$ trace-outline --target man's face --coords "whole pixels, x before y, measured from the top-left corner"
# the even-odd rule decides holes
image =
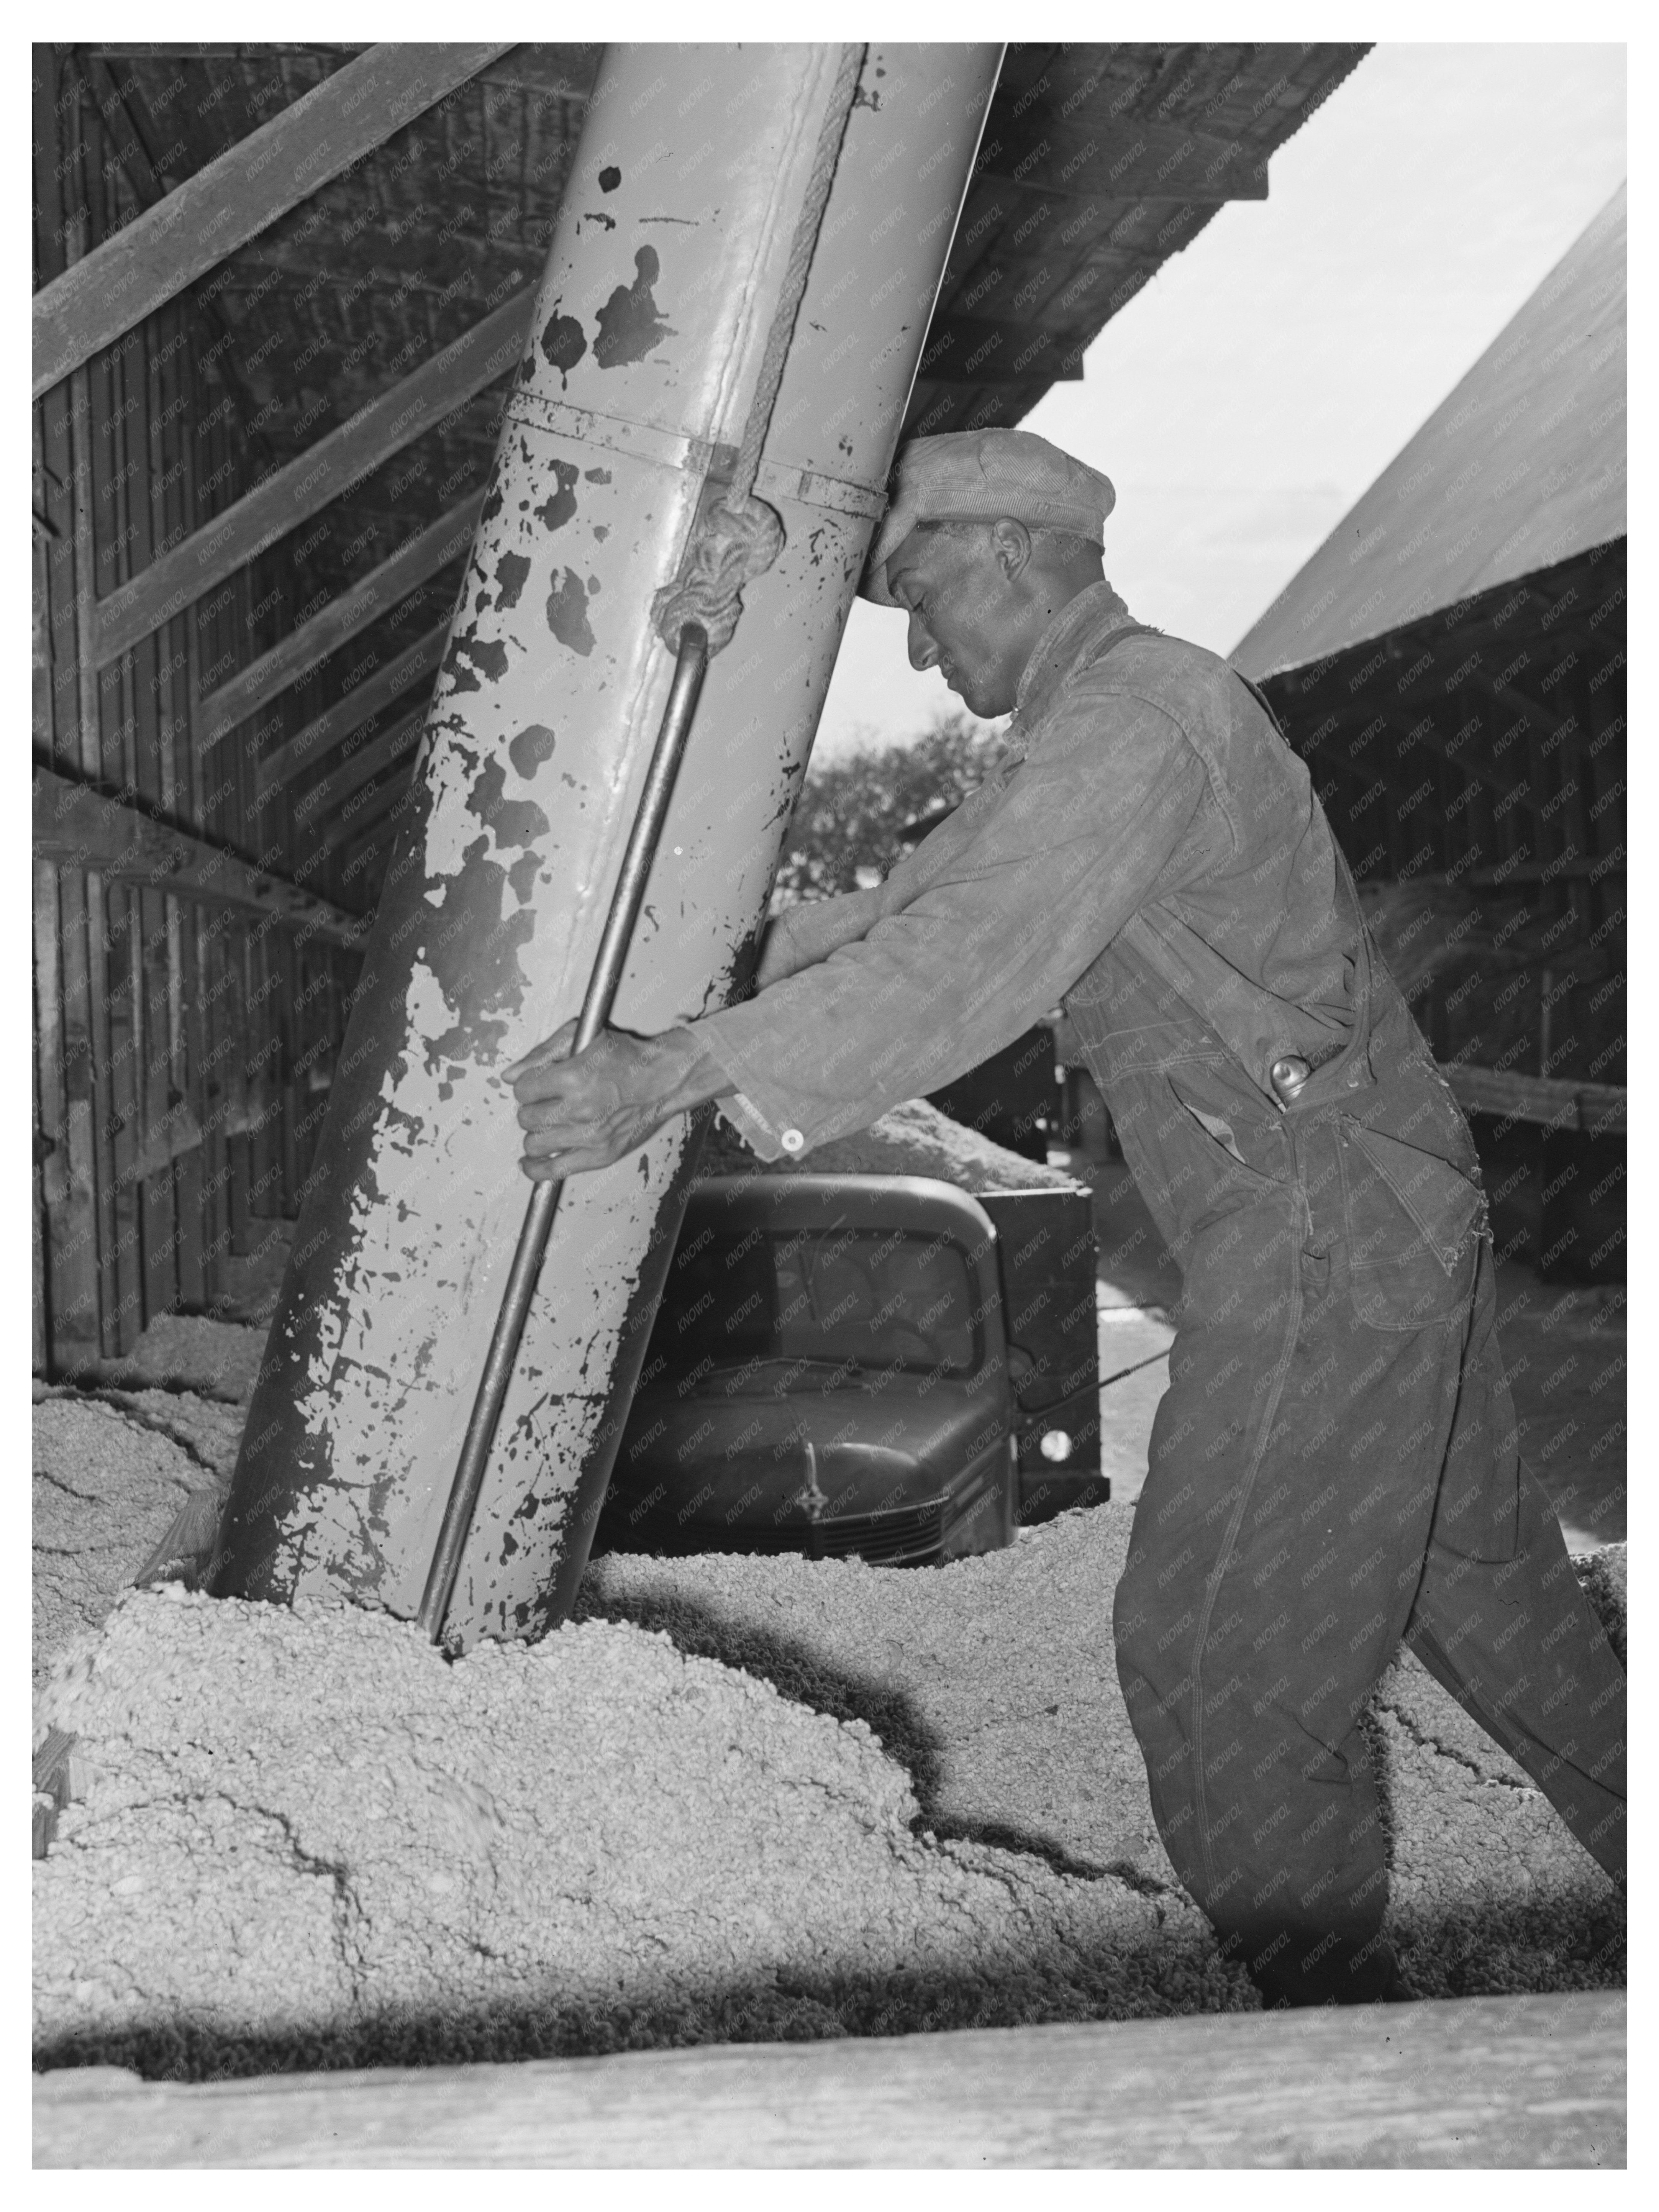
[[[988,525],[960,531],[917,527],[887,560],[887,589],[908,614],[908,656],[918,672],[938,666],[948,686],[976,716],[989,719],[1012,711],[1029,648],[1025,624]]]

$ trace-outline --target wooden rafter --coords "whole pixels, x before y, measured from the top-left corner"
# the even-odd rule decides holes
[[[375,899],[397,836],[417,796],[416,787],[408,780],[398,780],[391,804],[375,808],[372,818],[356,838],[335,854],[343,882],[358,886],[355,895],[368,896],[372,885]]]
[[[1267,198],[1267,163],[1237,140],[1133,117],[1109,128],[1086,104],[1066,117],[1054,112],[1039,112],[1021,135],[1021,144],[1004,144],[994,136],[981,152],[975,175],[1038,189],[1049,196],[1128,204],[1145,199],[1206,204]]]
[[[343,876],[358,884],[363,896],[372,893],[377,899],[401,817],[396,810],[383,818],[351,852],[340,856]]]
[[[402,653],[357,684],[348,694],[260,758],[258,764],[261,787],[267,788],[314,767],[368,719],[379,712],[403,690],[437,669],[450,626],[447,617]]]
[[[508,45],[398,45],[374,46],[234,146],[36,294],[33,307],[33,396],[37,398],[94,355],[502,53]]]
[[[1596,1134],[1627,1133],[1627,1092],[1625,1087],[1565,1079],[1528,1076],[1462,1062],[1452,1062],[1441,1068],[1454,1094],[1466,1111],[1484,1113],[1558,1129],[1581,1129]]]
[[[72,58],[65,72],[66,84],[78,75],[85,94],[97,111],[131,189],[143,210],[165,199],[168,188],[151,161],[146,139],[131,103],[136,96],[134,88],[119,83],[108,63],[96,53]],[[206,290],[195,305],[211,337],[205,354],[212,374],[230,395],[237,407],[242,435],[263,453],[269,465],[273,452],[264,431],[253,425],[257,411],[231,350],[231,337],[220,302]],[[95,625],[92,642],[96,652]]]
[[[481,487],[464,498],[344,593],[340,594],[265,653],[202,699],[194,738],[199,748],[214,744],[359,630],[388,613],[401,600],[465,551],[471,543],[483,494]]]
[[[1070,330],[1000,322],[980,317],[945,315],[933,318],[919,374],[939,382],[994,383],[1040,378],[1055,381],[1082,381],[1085,342]]]
[[[135,42],[119,43],[99,42],[88,49],[94,58],[133,60],[232,58],[259,61],[271,56],[294,55],[313,56],[318,53],[360,54],[370,50],[363,42],[311,45],[276,42],[255,44],[237,42]]]
[[[283,926],[340,945],[358,946],[370,922],[252,865],[224,848],[178,830],[127,803],[38,765],[33,774],[33,828],[34,856],[63,866],[92,872],[103,878],[265,916]]]
[[[365,839],[370,829],[398,804],[408,793],[408,777],[393,767],[376,783],[362,787],[320,831],[319,842],[323,850],[330,854],[354,851]]]
[[[100,665],[112,659],[341,495],[513,367],[522,351],[533,303],[533,290],[526,287],[416,369],[98,605],[96,656]]]
[[[424,726],[425,710],[423,706],[359,747],[292,802],[292,817],[302,848],[313,850],[319,823],[326,823],[331,811],[383,773],[406,766]]]

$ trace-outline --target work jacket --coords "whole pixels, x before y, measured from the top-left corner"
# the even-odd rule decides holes
[[[1216,654],[1136,625],[1108,584],[1074,599],[1041,639],[1019,685],[1007,762],[872,890],[853,895],[867,922],[859,938],[820,957],[848,913],[844,899],[790,909],[783,922],[805,966],[749,1002],[700,1019],[693,1030],[736,1086],[720,1107],[763,1158],[776,1159],[866,1126],[894,1103],[941,1088],[1063,1004],[1160,1231],[1179,1255],[1217,1217],[1274,1191],[1285,1221],[1312,1243],[1353,1232],[1352,1190],[1381,1176],[1397,1203],[1385,1206],[1389,1232],[1404,1215],[1449,1273],[1480,1224],[1478,1165],[1468,1127],[1365,931],[1350,875],[1310,781],[1260,696]],[[1309,1193],[1297,1132],[1335,1121],[1363,1146],[1352,1169]],[[1269,1071],[1289,1054],[1315,1071],[1294,1100],[1279,1096]]]

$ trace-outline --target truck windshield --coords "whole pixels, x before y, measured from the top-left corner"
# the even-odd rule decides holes
[[[728,1231],[707,1224],[687,1239],[671,1271],[646,1364],[646,1375],[678,1382],[692,1374],[750,1366],[757,1388],[776,1388],[776,1365],[798,1371],[799,1388],[818,1387],[827,1365],[960,1375],[975,1371],[977,1342],[970,1269],[965,1252],[945,1237],[914,1232],[827,1226],[790,1231]]]

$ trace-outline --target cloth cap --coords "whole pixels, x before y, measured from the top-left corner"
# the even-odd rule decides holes
[[[890,504],[874,539],[860,588],[860,595],[881,606],[898,605],[887,589],[886,563],[917,525],[928,521],[1018,520],[1030,528],[1045,526],[1072,532],[1098,545],[1116,495],[1110,480],[1035,434],[1010,428],[917,437],[902,449],[894,471]]]

